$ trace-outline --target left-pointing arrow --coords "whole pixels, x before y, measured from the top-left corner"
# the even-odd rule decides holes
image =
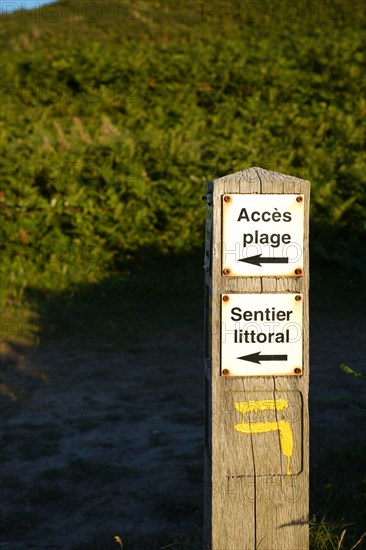
[[[240,259],[238,261],[247,263],[261,267],[263,263],[270,264],[276,264],[289,263],[289,258],[287,257],[263,257],[261,254],[249,257]]]
[[[288,357],[287,355],[261,355],[261,352],[258,352],[244,356],[238,357],[238,359],[247,361],[252,362],[257,364],[261,364],[261,361],[287,361]]]

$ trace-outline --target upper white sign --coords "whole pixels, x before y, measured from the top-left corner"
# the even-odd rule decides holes
[[[304,207],[304,196],[296,194],[225,194],[222,198],[222,272],[224,276],[303,276]]]

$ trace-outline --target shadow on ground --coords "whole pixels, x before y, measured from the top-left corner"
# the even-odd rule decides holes
[[[203,389],[202,344],[203,320],[203,279],[201,255],[160,257],[151,251],[101,283],[58,293],[29,290],[27,297],[37,315],[22,327],[24,338],[2,344],[3,381],[2,490],[4,495],[1,515],[2,543],[14,549],[35,548],[106,549],[119,547],[113,537],[119,536],[128,549],[201,548],[203,484]],[[312,496],[311,511],[319,520],[323,514],[357,525],[347,528],[357,536],[365,503],[364,447],[364,400],[366,385],[341,371],[338,366],[344,361],[356,370],[362,370],[365,354],[365,315],[362,304],[363,289],[357,277],[340,275],[328,267],[313,266],[311,298],[311,418]]]
[[[4,399],[3,414],[5,418],[2,453],[4,502],[2,516],[3,540],[18,549],[33,544],[38,548],[117,548],[113,536],[119,536],[128,548],[154,548],[181,541],[199,549],[202,520],[202,463],[203,451],[202,414],[202,256],[156,257],[151,256],[135,262],[133,269],[124,269],[98,284],[59,294],[30,290],[27,296],[37,313],[37,319],[15,328],[24,336],[15,343],[3,343]],[[16,329],[9,323],[9,334]]]

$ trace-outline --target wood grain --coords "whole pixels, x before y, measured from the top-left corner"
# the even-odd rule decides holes
[[[309,438],[308,405],[309,359],[309,323],[308,300],[309,277],[308,230],[310,186],[308,181],[258,168],[251,168],[216,180],[207,184],[207,221],[210,225],[206,248],[210,250],[210,265],[205,265],[205,415],[205,550],[303,550],[308,548]],[[221,200],[224,193],[269,194],[298,193],[304,195],[304,273],[302,277],[223,277],[221,271]],[[242,377],[227,378],[220,375],[221,320],[221,295],[225,293],[278,293],[297,292],[303,294],[303,374],[299,377],[290,376]],[[285,397],[289,403],[287,412],[269,411],[264,414],[266,420],[274,422],[284,419],[290,423],[294,440],[294,450],[291,459],[291,475],[286,475],[286,459],[281,449],[279,432],[242,434],[234,429],[234,425],[242,421],[242,414],[234,410],[234,402],[275,398]],[[247,417],[250,422],[264,420],[254,413]]]

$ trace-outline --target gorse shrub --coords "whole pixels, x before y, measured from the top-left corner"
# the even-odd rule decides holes
[[[361,2],[281,2],[275,11],[272,3],[138,1],[129,3],[105,0],[92,9],[88,1],[63,1],[35,12],[22,12],[1,16],[3,52],[3,136],[1,208],[4,223],[0,226],[4,268],[17,287],[20,266],[22,285],[29,274],[68,276],[64,284],[99,276],[126,263],[141,247],[163,253],[188,253],[202,246],[204,209],[201,198],[206,180],[255,165],[312,180],[312,213],[313,251],[321,258],[356,267],[360,265],[359,250],[366,231],[366,199],[364,143],[362,122],[366,109],[362,96],[364,52],[363,36],[364,14]],[[78,245],[98,259],[98,270],[84,259],[75,268],[67,260],[54,262],[55,253]]]

